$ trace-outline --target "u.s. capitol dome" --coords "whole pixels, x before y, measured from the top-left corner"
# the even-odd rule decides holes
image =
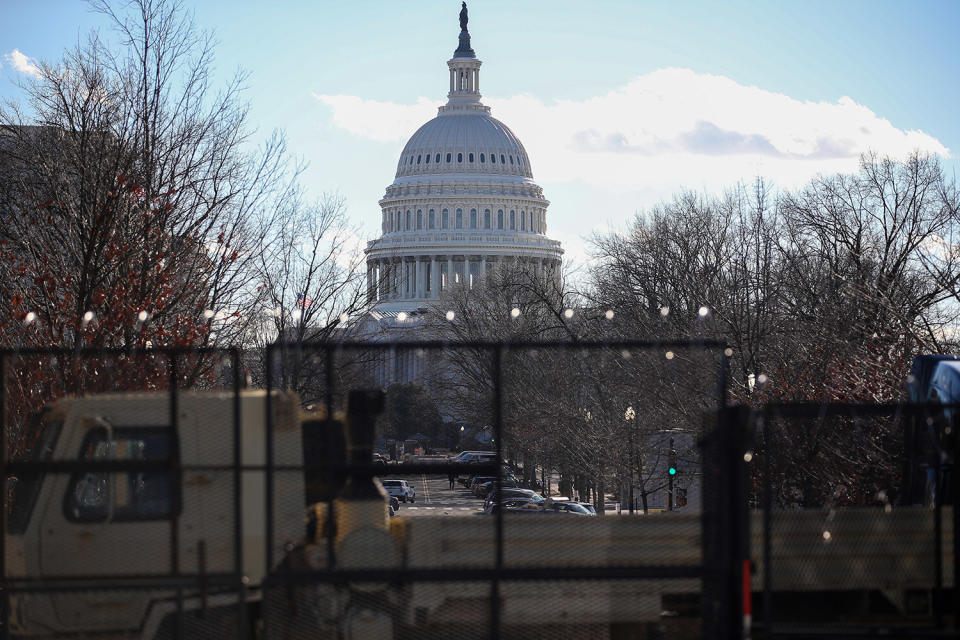
[[[520,264],[545,276],[558,272],[563,251],[559,242],[546,237],[548,201],[534,180],[529,158],[520,140],[505,124],[491,116],[490,108],[482,104],[480,90],[480,63],[470,45],[470,33],[463,27],[454,57],[448,61],[449,81],[448,103],[439,107],[437,116],[420,127],[407,142],[399,158],[395,178],[380,201],[382,236],[368,243],[366,250],[368,292],[380,312],[396,312],[421,307],[450,286],[474,286],[483,275],[501,263]]]

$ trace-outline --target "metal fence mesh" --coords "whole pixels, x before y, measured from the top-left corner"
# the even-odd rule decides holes
[[[917,502],[914,497],[925,493],[910,487],[911,460],[905,449],[906,436],[920,426],[943,423],[942,409],[920,406],[826,405],[775,405],[756,415],[756,447],[747,454],[753,485],[753,505],[759,509],[752,516],[752,557],[756,559],[756,583],[762,590],[759,615],[768,634],[796,632],[799,628],[809,635],[833,634],[839,628],[855,634],[881,629],[914,634],[946,627],[947,589],[952,588],[955,548],[953,540],[953,509],[941,501]]]
[[[7,353],[3,357],[4,446],[8,477],[4,578],[8,634],[45,622],[75,637],[100,637],[108,633],[148,637],[541,638],[700,637],[700,580],[702,569],[699,438],[722,397],[724,361],[717,344],[353,344],[335,346],[276,345],[264,357],[265,391],[245,390],[245,368],[237,352]],[[373,427],[373,457],[360,458],[345,427],[348,392],[370,387],[386,389],[385,407]],[[411,492],[394,510],[385,502],[344,499],[391,481],[404,481]],[[33,417],[45,404],[57,407],[67,422]],[[498,486],[501,493],[490,508],[483,496]],[[459,450],[477,455],[465,463],[451,458]],[[41,504],[27,504],[35,491]]]

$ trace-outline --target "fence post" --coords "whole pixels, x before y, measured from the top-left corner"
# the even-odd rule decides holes
[[[749,561],[749,476],[744,455],[749,449],[752,438],[750,408],[739,406],[719,409],[715,426],[699,443],[703,461],[702,534],[703,568],[702,637],[724,639],[743,637],[750,604]]]

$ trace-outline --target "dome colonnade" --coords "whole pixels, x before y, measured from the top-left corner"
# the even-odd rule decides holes
[[[438,115],[415,132],[399,157],[395,179],[380,201],[382,237],[368,243],[366,250],[368,296],[378,304],[433,299],[454,283],[473,287],[483,275],[500,264],[524,265],[545,277],[558,273],[562,254],[560,243],[547,237],[547,202],[540,187],[534,182],[526,150],[510,129],[490,115],[490,108],[480,102],[479,75],[481,63],[470,46],[470,35],[463,27],[454,57],[447,62],[449,73],[448,103],[438,108]]]

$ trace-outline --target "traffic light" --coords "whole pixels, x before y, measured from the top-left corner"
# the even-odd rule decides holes
[[[668,462],[668,474],[671,476],[675,476],[677,473],[677,461],[676,452],[674,449],[670,449],[669,453]]]

